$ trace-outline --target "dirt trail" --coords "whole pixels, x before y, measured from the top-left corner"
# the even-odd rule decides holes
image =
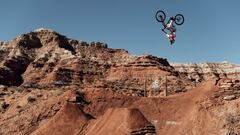
[[[215,117],[211,116],[211,113],[207,110],[201,106],[210,100],[208,100],[218,88],[215,85],[215,81],[208,81],[204,82],[192,90],[182,94],[170,96],[166,98],[151,97],[135,98],[129,99],[129,97],[125,99],[121,98],[120,102],[124,100],[129,103],[126,107],[138,108],[143,115],[155,126],[158,135],[216,135],[218,130],[222,128],[218,124],[219,120]],[[111,105],[117,107],[117,106],[112,104],[117,102],[118,104],[119,100],[113,100],[105,99],[104,103],[96,103],[97,107],[105,108],[106,111],[106,102]],[[108,122],[104,123],[98,122],[97,127],[106,126],[109,124]],[[102,110],[97,108],[92,106],[98,113],[100,112],[96,110]],[[120,115],[119,113],[119,118],[123,118]],[[97,101],[93,99],[92,99],[91,101]],[[99,129],[104,129],[103,127]]]
[[[206,99],[217,89],[214,84],[216,82],[212,81],[207,81],[196,88],[186,93],[179,95],[172,96],[167,98],[167,102],[162,106],[161,107],[161,112],[162,112],[159,119],[158,128],[159,133],[167,135],[188,135],[195,134],[193,135],[200,134],[209,134],[208,129],[209,129],[207,126],[211,127],[208,122],[210,122],[212,118],[208,119],[206,118],[211,117],[208,113],[204,113],[206,112],[200,110],[200,103]],[[198,129],[200,126],[198,125],[201,125],[204,130]],[[192,132],[194,131],[199,131],[197,132]],[[202,130],[200,131],[197,130]]]
[[[88,101],[92,101],[89,107],[93,110],[85,109],[84,111],[79,108],[78,105],[71,103],[67,103],[61,107],[57,114],[41,126],[33,133],[34,135],[55,134],[61,135],[68,134],[106,134],[110,133],[119,134],[125,134],[127,130],[131,132],[146,131],[152,131],[152,129],[145,128],[152,124],[154,125],[158,135],[215,135],[219,133],[218,130],[222,128],[218,124],[218,119],[212,116],[208,110],[202,109],[201,105],[206,102],[209,97],[211,97],[214,92],[217,88],[214,81],[207,81],[192,90],[182,94],[170,96],[165,98],[137,97],[125,97],[121,95],[107,91],[99,91],[93,90],[98,93],[92,93],[88,90]],[[107,110],[112,107],[115,108],[121,107],[136,108],[140,111],[129,109],[113,109]],[[90,117],[89,113],[97,119]],[[144,130],[137,130],[142,129]]]

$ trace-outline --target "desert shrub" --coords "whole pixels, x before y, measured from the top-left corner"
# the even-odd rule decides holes
[[[0,112],[4,112],[9,106],[10,105],[5,102],[0,102]]]
[[[35,98],[31,96],[30,95],[27,99],[28,102],[31,103],[37,100],[35,99],[37,98]]]
[[[16,87],[14,88],[17,92],[22,93],[25,89],[22,87]]]

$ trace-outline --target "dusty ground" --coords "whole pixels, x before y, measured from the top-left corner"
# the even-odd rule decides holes
[[[69,87],[52,90],[46,90],[38,89],[19,92],[9,88],[3,91],[11,93],[4,99],[11,105],[0,116],[0,134],[34,134],[38,135],[49,134],[97,134],[101,135],[106,134],[111,134],[116,128],[120,130],[114,134],[120,135],[136,131],[144,133],[152,133],[170,135],[200,135],[204,134],[213,135],[226,135],[232,133],[239,133],[240,112],[238,99],[231,101],[224,101],[214,97],[219,90],[219,86],[215,85],[215,81],[209,80],[198,85],[187,92],[166,97],[150,97],[128,96],[108,89],[89,87],[81,90],[73,87]],[[77,104],[75,98],[79,96],[79,92],[82,100]],[[145,129],[152,125],[153,129]],[[137,128],[130,128],[137,124]],[[29,100],[30,96],[35,100]],[[137,111],[130,111],[137,108]]]

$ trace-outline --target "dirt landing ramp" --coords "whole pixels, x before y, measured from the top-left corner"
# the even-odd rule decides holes
[[[34,132],[32,135],[72,135],[81,134],[86,126],[88,121],[93,118],[91,116],[86,114],[81,110],[77,104],[71,103],[65,103],[65,104],[58,113],[45,124]]]
[[[131,135],[144,134],[153,135],[156,133],[155,128],[144,116],[138,109],[132,108],[112,108],[108,110],[107,111],[102,117],[98,118],[95,122],[91,124],[87,131],[86,135],[113,135],[111,134],[118,135],[127,135],[125,134]]]

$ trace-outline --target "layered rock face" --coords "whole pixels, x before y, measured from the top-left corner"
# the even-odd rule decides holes
[[[166,89],[166,83],[168,83],[169,93],[183,92],[192,87],[185,87],[193,82],[189,79],[181,75],[170,65],[166,59],[149,55],[141,56],[131,56],[126,50],[120,49],[112,49],[107,47],[107,44],[98,42],[88,43],[68,38],[52,30],[46,29],[40,29],[24,34],[14,39],[8,43],[1,42],[0,67],[0,84],[10,86],[19,86],[40,88],[51,87],[58,87],[67,85],[71,86],[75,85],[83,87],[88,86],[113,89],[121,93],[139,96],[155,95],[159,95],[162,91]],[[154,84],[156,87],[152,88]]]
[[[218,83],[219,90],[218,93],[216,93],[215,97],[221,100],[222,99],[227,100],[231,100],[238,99],[240,96],[240,78],[236,78],[232,79],[228,78],[223,78],[225,79],[221,79]]]
[[[73,85],[81,87],[90,86],[101,88],[108,88],[129,95],[143,96],[160,95],[163,91],[167,90],[169,94],[187,91],[203,80],[211,78],[218,80],[222,78],[240,78],[240,66],[227,63],[184,64],[169,64],[166,59],[149,55],[139,56],[131,56],[126,50],[120,49],[112,49],[107,47],[107,44],[98,42],[89,43],[68,38],[52,30],[46,29],[38,29],[36,30],[22,35],[8,42],[0,42],[0,84],[10,86],[15,86],[34,87],[41,88],[50,87],[73,86]]]
[[[113,90],[117,91],[122,90],[120,91],[126,93],[129,95],[133,95],[142,96],[164,96],[164,91],[167,90],[168,94],[172,94],[189,90],[195,84],[183,75],[179,74],[168,62],[167,60],[162,58],[158,58],[154,56],[144,55],[146,56],[141,56],[137,57],[134,61],[124,64],[114,66],[108,70],[105,80],[106,86],[110,86]]]
[[[176,70],[181,73],[189,75],[188,76],[188,77],[197,81],[205,80],[208,79],[213,78],[217,79],[226,78],[240,78],[240,65],[232,64],[227,62],[224,62],[220,63],[211,63],[193,64],[183,64],[171,63],[171,64],[175,69]]]
[[[214,97],[218,100],[228,100],[226,101],[238,99],[240,96],[240,87],[239,83],[240,77],[240,65],[228,63],[229,62],[223,62],[221,63],[213,63],[193,64],[178,64],[174,63],[170,64],[180,73],[183,74],[187,77],[193,81],[198,82],[204,81],[207,80],[212,79],[216,80],[216,84],[219,88],[220,90],[216,93]]]

